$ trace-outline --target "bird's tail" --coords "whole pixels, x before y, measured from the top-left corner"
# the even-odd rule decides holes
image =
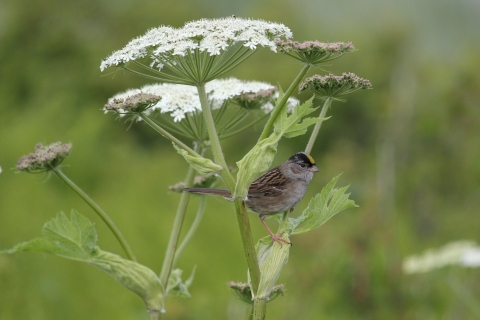
[[[231,194],[229,190],[222,189],[202,188],[184,188],[183,190],[187,192],[198,194],[215,195],[226,197],[231,197]]]

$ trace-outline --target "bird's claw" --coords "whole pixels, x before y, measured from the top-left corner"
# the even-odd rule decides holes
[[[272,242],[272,246],[276,241],[282,248],[282,242],[287,244],[292,245],[292,243],[285,239],[280,236],[285,232],[282,232],[279,236],[272,234],[271,233]]]

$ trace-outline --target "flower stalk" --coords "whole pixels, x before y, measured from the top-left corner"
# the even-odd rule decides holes
[[[256,320],[264,320],[266,316],[266,310],[267,300],[263,299],[256,298],[254,299],[253,312],[253,319]]]
[[[319,132],[320,129],[324,120],[317,122],[313,130],[309,140],[306,148],[305,151],[307,154],[311,154],[312,149]],[[325,118],[327,112],[330,107],[332,102],[332,98],[327,98],[324,103],[322,109],[320,113],[319,118]]]
[[[51,170],[57,176],[74,191],[95,211],[108,227],[114,235],[122,247],[126,254],[129,260],[136,262],[136,259],[130,247],[118,228],[116,226],[113,221],[101,207],[92,199],[80,188],[71,180],[57,167],[52,167]]]
[[[252,292],[257,292],[259,284],[261,275],[259,265],[252,234],[251,230],[250,223],[247,212],[245,202],[240,199],[235,199],[235,202],[234,202],[237,215],[237,219],[239,226],[241,234],[242,241],[244,248],[248,269],[250,273],[251,284],[252,288]]]
[[[280,102],[276,105],[274,109],[271,113],[270,117],[263,130],[258,141],[264,140],[269,134],[277,117],[280,113],[282,109],[285,105],[289,98],[302,80],[305,75],[310,69],[310,65],[305,64],[304,66],[285,93]]]
[[[235,181],[229,170],[227,165],[222,151],[221,146],[215,126],[214,120],[211,112],[206,93],[204,84],[200,85],[197,85],[197,88],[202,110],[203,115],[207,131],[209,136],[211,147],[215,163],[222,167],[220,174],[222,178],[230,191],[234,190],[235,186]]]
[[[154,312],[149,312],[149,319],[152,320],[156,320],[160,319],[160,312],[156,311],[152,311]]]
[[[175,217],[174,222],[167,247],[164,260],[160,274],[159,278],[165,290],[167,289],[168,281],[171,272],[174,264],[175,255],[178,242],[182,226],[185,216],[190,196],[190,194],[186,192],[182,192],[180,200]],[[185,186],[192,186],[194,179],[195,175],[195,171],[193,167],[189,165],[189,167],[185,181]],[[197,147],[195,145],[195,150]]]
[[[215,162],[222,167],[220,174],[228,188],[233,194],[235,187],[235,181],[226,164],[216,129],[207,98],[204,85],[198,85],[197,87],[202,108],[204,119],[209,136],[213,155]],[[234,199],[235,207],[243,245],[248,267],[250,271],[252,279],[252,288],[254,292],[257,290],[260,279],[260,272],[254,246],[253,238],[244,201],[240,199]]]
[[[174,261],[173,262],[173,266],[175,266],[176,265],[178,260],[186,246],[192,238],[193,236],[196,232],[198,228],[203,217],[206,205],[206,197],[202,196],[193,222],[192,223],[187,233],[178,247],[175,253]]]

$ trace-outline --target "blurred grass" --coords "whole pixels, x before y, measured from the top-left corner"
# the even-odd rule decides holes
[[[445,280],[453,277],[478,298],[480,278],[476,270],[444,269],[424,275],[404,276],[400,268],[402,257],[457,239],[478,239],[480,195],[480,88],[479,3],[466,1],[385,2],[377,0],[359,1],[186,1],[92,1],[64,2],[53,0],[34,2],[6,0],[0,4],[0,114],[0,249],[39,236],[42,225],[60,211],[69,212],[72,207],[96,222],[101,248],[122,253],[112,235],[90,209],[57,179],[14,173],[15,159],[31,151],[36,142],[71,141],[74,149],[63,170],[111,215],[130,243],[140,262],[159,271],[179,195],[167,191],[167,186],[184,179],[186,165],[167,142],[141,123],[126,131],[127,125],[100,111],[107,98],[118,92],[147,82],[131,75],[99,73],[99,61],[148,29],[162,24],[180,26],[188,20],[232,15],[279,21],[291,28],[297,40],[350,41],[360,50],[335,61],[324,69],[337,73],[350,71],[371,80],[375,90],[354,93],[345,104],[335,102],[312,153],[321,171],[313,181],[306,199],[318,192],[332,177],[343,171],[339,185],[351,184],[352,197],[361,208],[349,210],[335,217],[318,231],[293,238],[291,257],[280,280],[286,284],[287,294],[269,304],[268,319],[475,319]],[[12,256],[0,255],[0,319],[147,319],[142,301],[101,272],[88,265],[39,254],[20,254]],[[166,319],[241,319],[248,309],[227,292],[227,282],[246,280],[246,267],[232,206],[221,199],[211,199],[199,232],[178,263],[187,275],[196,264],[197,270],[190,301],[168,299]],[[290,59],[263,50],[230,74],[239,78],[268,81],[286,88],[301,67]],[[255,130],[223,142],[228,162],[233,165],[255,142],[260,132]],[[307,136],[281,142],[275,166],[306,145]],[[266,234],[255,216],[250,215],[255,238]],[[197,199],[193,199],[186,224],[193,219]],[[300,213],[308,201],[304,200],[295,210]]]

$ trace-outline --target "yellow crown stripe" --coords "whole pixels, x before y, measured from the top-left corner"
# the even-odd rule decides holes
[[[315,164],[315,160],[313,159],[314,158],[309,155],[307,155],[307,156],[313,166]]]

